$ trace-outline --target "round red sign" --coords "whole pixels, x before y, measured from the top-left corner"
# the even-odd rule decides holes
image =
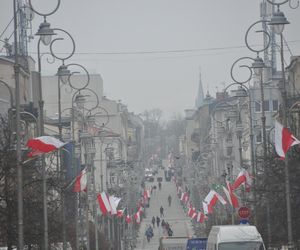
[[[250,214],[250,209],[247,207],[240,207],[238,211],[238,214],[240,218],[249,218]]]

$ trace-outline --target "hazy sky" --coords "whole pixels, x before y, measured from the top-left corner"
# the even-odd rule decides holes
[[[244,56],[256,56],[244,47],[244,36],[248,27],[260,18],[259,7],[259,0],[112,0],[62,0],[59,10],[47,19],[53,27],[62,28],[71,33],[76,43],[76,54],[68,61],[83,64],[92,73],[100,73],[104,81],[104,92],[109,98],[119,100],[128,105],[128,110],[140,113],[146,109],[159,108],[163,111],[165,117],[169,117],[176,113],[183,113],[183,110],[194,106],[199,79],[199,73],[201,68],[204,93],[208,90],[213,95],[217,90],[222,90],[224,83],[230,83],[230,69],[233,62],[238,58]],[[292,10],[286,4],[281,7],[291,24],[286,27],[285,36],[294,55],[300,55],[300,9]],[[0,0],[0,33],[12,17],[12,0]],[[33,5],[38,9],[45,12],[55,5],[56,0],[32,0]],[[43,63],[44,74],[52,74],[56,72],[57,66]],[[36,15],[33,24],[33,33],[35,33],[42,18]],[[36,44],[34,40],[29,46],[29,50],[35,59],[36,53]]]

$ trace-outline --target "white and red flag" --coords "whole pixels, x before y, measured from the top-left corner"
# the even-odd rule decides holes
[[[127,214],[126,219],[125,218],[126,223],[130,224],[132,221],[132,217],[131,216]]]
[[[196,210],[195,210],[192,215],[191,217],[192,219],[196,219],[197,215],[197,214]]]
[[[97,198],[99,203],[100,209],[101,210],[103,215],[105,215],[111,212],[112,208],[111,210],[111,205],[109,199],[109,198],[105,192],[101,192],[103,193],[98,194]]]
[[[144,199],[146,199],[150,198],[150,190],[149,189],[145,189],[144,192],[143,197],[144,195]]]
[[[204,214],[209,214],[209,210],[208,205],[206,202],[202,202]]]
[[[182,193],[182,188],[183,187],[179,186],[177,188],[177,194],[180,195],[178,194]]]
[[[38,137],[29,139],[26,145],[33,150],[28,154],[28,157],[32,157],[37,156],[42,154],[51,152],[56,150],[62,147],[68,143],[64,143],[54,137],[48,136],[40,136],[42,137]]]
[[[228,181],[226,181],[227,188],[223,186],[223,190],[227,198],[227,199],[232,206],[232,207],[237,208],[239,207],[239,202],[236,196],[233,192],[233,191],[232,187]]]
[[[245,185],[245,189],[248,193],[249,192],[252,184],[252,180],[248,172],[244,169],[238,174],[238,175],[235,181],[231,187],[232,187],[232,191],[233,190],[237,189],[240,185],[244,184]]]
[[[194,216],[193,215],[196,211],[195,207],[191,206],[190,206],[188,210],[187,216],[188,215],[190,217]]]
[[[188,194],[189,193],[186,192],[182,193],[180,200],[186,203],[188,202],[189,198]]]
[[[125,207],[123,210],[117,210],[117,216],[118,218],[122,218],[124,215],[124,213],[126,209]]]
[[[203,213],[199,211],[197,215],[196,221],[200,223],[203,223],[205,219],[209,218]]]
[[[204,201],[207,205],[208,211],[208,213],[212,213],[212,210],[215,205],[218,202],[216,201],[220,201],[224,206],[226,203],[226,202],[222,196],[215,191],[213,190],[211,190],[208,194],[204,200]]]
[[[300,141],[290,132],[288,128],[283,127],[279,122],[275,121],[275,149],[277,154],[283,159],[285,158],[285,155],[289,149],[291,147],[295,145],[300,144]]]
[[[141,221],[140,216],[140,211],[137,211],[134,216],[134,218],[137,224],[140,224]]]
[[[113,215],[117,214],[117,208],[120,201],[122,199],[114,196],[109,196],[109,201],[111,208],[111,212],[109,212]]]
[[[143,212],[144,214],[144,208],[141,206],[138,207],[138,211],[140,214],[140,216]]]
[[[87,190],[87,176],[86,169],[83,169],[80,173],[76,178],[76,179],[73,190],[75,192],[82,192],[82,191],[86,192]]]

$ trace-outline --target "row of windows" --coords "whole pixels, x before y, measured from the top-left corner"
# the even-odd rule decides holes
[[[264,103],[264,111],[278,111],[279,107],[279,103],[278,100],[265,100]],[[261,112],[261,102],[255,101],[255,112]]]

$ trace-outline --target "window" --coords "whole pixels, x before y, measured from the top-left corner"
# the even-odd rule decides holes
[[[270,109],[269,100],[264,100],[264,111],[270,111]]]
[[[278,111],[279,107],[279,105],[278,100],[274,100],[272,101],[273,107],[273,111]]]
[[[255,102],[255,112],[260,112],[261,111],[261,107],[260,102],[256,101]]]
[[[261,143],[262,141],[262,132],[260,131],[259,130],[256,136],[256,143]]]

